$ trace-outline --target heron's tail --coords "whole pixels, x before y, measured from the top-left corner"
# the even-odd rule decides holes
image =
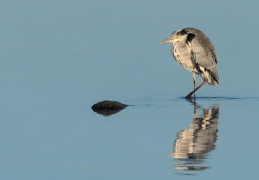
[[[211,71],[207,69],[205,69],[203,76],[202,75],[203,80],[207,80],[207,81],[209,85],[218,86],[219,84],[219,79],[218,74],[216,69],[213,71]]]

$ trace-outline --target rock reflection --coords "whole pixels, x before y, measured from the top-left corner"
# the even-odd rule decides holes
[[[219,106],[215,105],[207,109],[198,107],[194,102],[194,115],[193,119],[192,124],[190,124],[188,128],[181,131],[177,133],[177,138],[174,143],[173,151],[172,156],[175,160],[174,168],[179,174],[192,175],[194,171],[199,171],[207,169],[208,167],[203,165],[205,160],[206,160],[209,152],[215,149],[216,145],[218,127],[217,127],[219,115]],[[202,110],[202,114],[201,117],[196,117],[198,108]]]

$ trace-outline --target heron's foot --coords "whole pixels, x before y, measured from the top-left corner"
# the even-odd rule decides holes
[[[185,98],[186,99],[192,99],[192,94],[188,94]]]

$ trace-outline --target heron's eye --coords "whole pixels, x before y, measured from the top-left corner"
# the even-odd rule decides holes
[[[173,36],[179,32],[173,31],[171,35],[172,36]]]

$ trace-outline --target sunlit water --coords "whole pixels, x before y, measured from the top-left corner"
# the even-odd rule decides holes
[[[10,180],[61,179],[151,179],[216,179],[256,179],[259,159],[258,126],[259,85],[257,80],[258,54],[258,40],[259,14],[257,1],[198,1],[194,2],[184,1],[119,1],[115,0],[107,1],[58,1],[54,0],[38,1],[27,0],[21,1],[0,1],[1,40],[0,45],[1,58],[0,69],[0,117],[1,121],[0,132],[0,179]],[[215,47],[218,59],[219,87],[213,87],[206,85],[199,90],[195,102],[186,101],[183,97],[192,90],[192,75],[174,62],[169,45],[160,45],[159,42],[171,35],[171,31],[186,27],[194,27],[200,29],[209,36]],[[105,99],[114,100],[130,105],[115,114],[100,115],[91,109],[92,105]]]

